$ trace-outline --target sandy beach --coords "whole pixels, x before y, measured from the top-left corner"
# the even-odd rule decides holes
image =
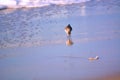
[[[52,4],[48,6],[42,7],[26,8],[8,9],[0,10],[0,80],[120,80],[120,23],[120,1],[116,0],[110,0],[109,2],[106,0],[93,0],[88,2],[63,5],[56,5]],[[70,39],[67,37],[64,28],[70,23],[73,29]],[[88,60],[95,57],[97,56],[100,58],[93,60]]]

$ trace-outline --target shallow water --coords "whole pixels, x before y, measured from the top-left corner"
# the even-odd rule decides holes
[[[3,80],[60,80],[85,80],[85,79],[89,80],[93,78],[105,76],[113,74],[120,74],[120,63],[119,65],[120,57],[119,59],[120,53],[120,22],[119,24],[120,18],[120,8],[118,4],[119,2],[115,2],[116,0],[111,1],[110,3],[100,2],[99,3],[95,2],[83,4],[61,5],[60,6],[56,5],[52,5],[48,7],[38,8],[20,9],[14,10],[9,11],[8,9],[0,12],[0,79]],[[67,38],[63,28],[70,23],[73,28],[72,34],[70,39]],[[99,60],[89,61],[88,58],[90,57],[94,57],[99,56]]]

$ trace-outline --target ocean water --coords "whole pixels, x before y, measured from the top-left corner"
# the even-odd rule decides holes
[[[10,9],[0,10],[0,79],[3,80],[93,80],[93,78],[97,78],[110,75],[114,75],[116,74],[120,75],[120,62],[119,64],[120,58],[120,20],[120,1],[118,0],[104,0],[93,0],[83,3],[70,4],[64,5],[58,5],[52,4],[48,6],[43,7],[31,8],[26,8]],[[71,24],[73,30],[71,36],[71,38],[67,38],[66,34],[64,31],[65,25]],[[98,56],[100,56],[98,60],[89,61],[88,58]]]
[[[78,3],[90,1],[91,0],[0,0],[0,7],[5,6],[12,8],[26,7],[38,7],[47,6],[53,4],[57,4],[58,5],[63,4],[67,4]]]

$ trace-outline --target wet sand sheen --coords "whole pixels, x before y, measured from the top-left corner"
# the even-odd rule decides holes
[[[120,38],[120,23],[119,25],[120,17],[119,6],[112,5],[112,7],[108,10],[107,8],[112,4],[104,4],[105,6],[94,4],[92,7],[92,3],[86,3],[85,8],[81,4],[63,5],[65,6],[52,5],[48,7],[38,8],[30,8],[25,10],[23,9],[16,10],[13,12],[8,13],[2,12],[0,14],[0,25],[0,79],[3,80],[16,80],[14,79],[21,80],[91,80],[104,80],[108,79],[115,80],[119,80],[120,66],[119,62],[120,60],[119,55],[120,57],[120,42],[119,44]],[[67,24],[71,24],[73,29],[70,40],[68,39],[64,30],[64,29]],[[99,56],[99,59],[91,61],[90,62],[89,58],[94,58],[95,56]],[[112,3],[117,4],[114,0]],[[102,0],[101,3],[102,5]]]

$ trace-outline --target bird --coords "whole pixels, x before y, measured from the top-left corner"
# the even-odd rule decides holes
[[[88,60],[98,60],[99,58],[99,56],[97,56],[93,58],[93,57],[88,58]]]
[[[69,24],[65,27],[65,31],[67,35],[67,36],[71,36],[71,34],[72,28],[70,24]]]

